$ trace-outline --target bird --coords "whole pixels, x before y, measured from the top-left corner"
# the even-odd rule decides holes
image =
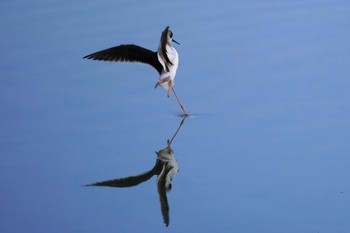
[[[189,115],[177,95],[174,88],[174,80],[178,66],[179,62],[179,57],[177,52],[175,48],[173,47],[172,42],[176,43],[180,45],[180,43],[173,39],[173,32],[171,31],[169,26],[167,26],[161,35],[159,46],[157,51],[153,51],[134,44],[123,44],[113,47],[106,49],[84,56],[83,58],[86,59],[115,62],[132,62],[143,63],[151,66],[156,69],[159,74],[159,78],[155,86],[156,89],[159,85],[167,90],[167,97],[170,97],[170,92],[173,92],[180,106],[184,113],[185,118]]]

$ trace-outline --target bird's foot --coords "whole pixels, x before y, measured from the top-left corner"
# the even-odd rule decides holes
[[[156,84],[154,87],[155,88],[157,88],[160,84],[160,82],[158,80]]]
[[[170,95],[170,87],[168,90],[167,96],[169,99]]]

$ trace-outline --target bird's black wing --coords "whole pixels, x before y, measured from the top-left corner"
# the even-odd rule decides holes
[[[119,187],[130,187],[135,186],[150,179],[152,176],[157,175],[159,174],[162,168],[162,166],[161,161],[157,160],[155,165],[151,170],[136,176],[131,176],[123,178],[116,179],[104,181],[99,182],[87,185],[85,186],[100,186]]]
[[[163,68],[157,57],[157,53],[139,46],[130,44],[132,45],[121,45],[117,46],[90,54],[82,58],[105,61],[124,62],[138,62],[150,65],[155,68],[158,72],[160,74]]]

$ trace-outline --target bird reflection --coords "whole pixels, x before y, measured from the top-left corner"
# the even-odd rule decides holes
[[[157,156],[155,165],[150,170],[138,175],[109,180],[99,182],[87,185],[85,186],[97,186],[120,187],[130,187],[138,185],[148,180],[157,174],[157,188],[159,196],[162,214],[165,225],[168,226],[170,221],[169,216],[169,206],[167,198],[167,192],[171,190],[172,186],[171,182],[177,173],[178,171],[178,164],[174,156],[174,151],[171,147],[172,143],[183,124],[186,118],[183,118],[181,122],[176,131],[170,140],[167,140],[167,145],[165,148],[155,152]]]

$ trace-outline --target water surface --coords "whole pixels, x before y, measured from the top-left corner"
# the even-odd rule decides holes
[[[5,1],[0,4],[1,72],[0,85],[0,232],[165,232],[320,232],[349,233],[350,199],[349,119],[350,27],[350,4],[346,1],[233,1],[225,3],[186,1],[144,3],[140,1]],[[156,176],[136,186],[128,188],[86,187],[82,185],[136,175],[153,168],[157,157],[154,152],[165,148],[182,120],[177,115],[182,113],[174,97],[166,98],[166,91],[153,88],[158,76],[153,69],[143,65],[107,63],[80,59],[89,53],[123,43],[135,43],[151,49],[157,49],[161,31],[168,25],[173,29],[175,39],[182,44],[175,47],[181,57],[175,87],[179,96],[192,116],[186,119],[172,144],[179,171],[172,181],[172,189],[167,195],[170,222],[167,229],[163,221]]]

